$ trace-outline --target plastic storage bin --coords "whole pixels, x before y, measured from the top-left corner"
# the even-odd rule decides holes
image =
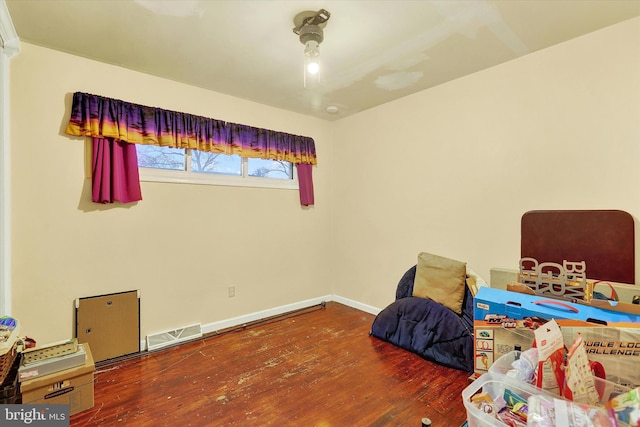
[[[493,400],[497,400],[503,396],[506,388],[527,400],[531,395],[541,395],[553,399],[554,396],[532,385],[522,382],[516,380],[495,372],[489,372],[482,375],[463,390],[462,395],[463,401],[467,414],[468,427],[483,427],[487,426],[502,427],[507,425],[491,415],[485,413],[471,402],[471,398],[478,393],[483,392],[487,392]]]
[[[619,394],[628,392],[631,388],[597,377],[593,377],[596,389],[598,391],[600,402],[603,405],[614,397]],[[521,351],[512,351],[497,359],[489,368],[489,372],[496,374],[506,375],[509,370],[512,369],[512,363],[520,357]]]

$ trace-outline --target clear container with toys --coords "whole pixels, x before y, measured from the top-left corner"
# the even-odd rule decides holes
[[[533,371],[531,358],[527,358],[527,352],[513,351],[502,356],[489,368],[489,372],[505,375],[520,381],[533,383]],[[598,396],[599,404],[603,405],[618,395],[628,392],[631,388],[593,375],[593,379]]]
[[[468,386],[462,393],[462,397],[467,413],[468,426],[473,427],[499,427],[503,426],[518,427],[553,427],[557,426],[578,427],[615,427],[627,425],[618,421],[613,409],[576,403],[552,394],[535,386],[495,372],[490,372],[481,376]]]
[[[535,338],[531,348],[521,351],[513,351],[502,356],[492,364],[487,374],[483,375],[463,391],[463,396],[470,426],[550,427],[614,427],[623,426],[640,427],[640,388],[629,389],[636,386],[608,381],[605,366],[600,361],[591,359],[592,354],[586,351],[584,336],[580,332],[567,343],[557,322],[553,318],[534,329]]]
[[[517,426],[522,427],[527,426],[527,400],[531,397],[541,393],[547,397],[554,398],[551,394],[546,393],[534,386],[494,372],[490,372],[482,375],[463,390],[462,397],[467,413],[467,419],[469,427],[510,426]]]

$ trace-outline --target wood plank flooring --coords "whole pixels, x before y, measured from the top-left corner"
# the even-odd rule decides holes
[[[94,381],[95,407],[71,417],[71,426],[307,426],[330,427],[379,426],[420,426],[422,417],[430,417],[435,427],[460,426],[467,419],[460,392],[468,385],[467,373],[428,362],[416,355],[368,335],[374,316],[334,302],[295,315],[221,335],[211,336],[189,343],[97,368]]]

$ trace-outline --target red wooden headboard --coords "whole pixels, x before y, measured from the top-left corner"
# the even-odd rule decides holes
[[[587,278],[605,280],[622,283],[635,284],[635,268],[634,221],[632,216],[626,212],[617,210],[537,210],[526,212],[521,218],[521,257],[531,257],[541,262],[554,262],[562,264],[563,260],[576,262],[585,261]]]

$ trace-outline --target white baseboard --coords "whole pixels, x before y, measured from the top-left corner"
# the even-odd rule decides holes
[[[246,324],[270,317],[275,316],[321,304],[323,302],[331,301],[332,295],[326,295],[328,296],[319,297],[303,301],[248,314],[224,320],[203,325],[203,333],[206,334]]]
[[[332,301],[334,301],[362,311],[366,312],[370,314],[377,315],[382,309],[365,304],[346,298],[336,295],[332,295]]]
[[[377,316],[381,309],[346,298],[332,294],[324,296],[310,299],[248,314],[202,325],[202,333],[206,334],[248,324],[257,321],[271,317],[318,305],[324,302],[329,302],[333,301]],[[140,340],[140,347],[141,351],[146,351],[146,339]]]

